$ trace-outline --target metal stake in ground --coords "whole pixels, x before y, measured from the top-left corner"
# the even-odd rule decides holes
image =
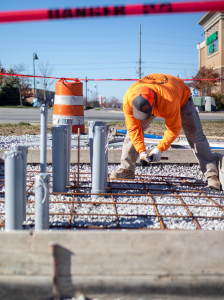
[[[12,152],[9,151],[4,153],[5,165],[5,224],[5,230],[7,231],[18,230],[22,230],[23,214],[23,203],[24,205],[23,196],[23,185],[24,187],[23,181],[24,177],[22,176],[23,172],[23,159],[22,152],[18,151]]]
[[[49,192],[50,174],[46,173],[40,173],[35,176],[35,230],[37,231],[47,229],[49,229]]]

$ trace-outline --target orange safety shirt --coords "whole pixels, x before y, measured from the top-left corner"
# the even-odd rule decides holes
[[[171,144],[178,136],[182,128],[182,124],[180,112],[180,108],[186,103],[189,98],[191,94],[190,90],[185,84],[182,80],[177,77],[169,75],[164,74],[160,74],[154,73],[142,78],[132,85],[127,91],[124,96],[123,101],[123,109],[125,116],[125,120],[129,136],[136,150],[140,153],[146,150],[144,143],[144,136],[140,124],[140,120],[134,119],[132,111],[132,100],[133,88],[137,85],[145,85],[154,91],[156,97],[156,101],[151,114],[165,119],[165,125],[167,129],[165,132],[163,137],[159,143],[156,147],[162,152],[167,150],[171,145]]]

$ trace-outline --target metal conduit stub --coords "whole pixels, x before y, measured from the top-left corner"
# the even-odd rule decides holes
[[[4,152],[5,166],[5,224],[5,231],[19,230],[22,229],[23,218],[24,216],[23,211],[24,203],[23,198],[24,194],[23,190],[24,186],[23,182],[24,178],[23,173],[23,151],[15,151],[13,152]]]
[[[72,126],[72,119],[66,118],[68,119],[64,119],[60,118],[59,120],[58,118],[58,125],[68,125],[68,131],[66,144],[67,150],[67,154],[66,171],[66,185],[70,185],[70,170],[71,152],[71,144]]]
[[[105,126],[106,130],[106,140],[105,144],[106,142],[105,147],[105,171],[104,180],[105,178],[104,186],[107,187],[108,187],[108,178],[107,180],[108,174],[108,158],[109,142],[109,132],[110,126],[106,124]]]
[[[42,173],[44,173],[46,172],[47,158],[47,123],[48,107],[44,105],[42,105],[40,109],[41,117],[41,132],[40,151],[40,168]]]
[[[90,154],[91,170],[92,184],[92,188],[91,193],[106,193],[105,187],[107,180],[104,178],[107,178],[107,174],[108,156],[107,146],[108,128],[105,122],[94,121],[89,122],[90,142]],[[101,197],[98,195],[92,195],[92,199],[95,199]]]
[[[99,121],[90,121],[88,122],[89,134],[89,138],[90,154],[90,159],[91,171],[91,175],[92,173],[92,166],[93,150],[93,140],[94,136],[95,126],[105,126],[105,122]]]
[[[67,156],[68,150],[67,151],[68,144],[66,143],[67,141],[68,129],[68,125],[57,125],[53,127],[52,128],[52,162],[53,184],[53,192],[66,192],[66,187],[67,179],[66,174],[67,168],[66,164],[67,160]]]
[[[49,192],[50,174],[46,173],[41,173],[36,175],[35,176],[35,230],[37,231],[47,229],[49,229]]]
[[[27,197],[26,190],[26,186],[27,168],[27,160],[28,146],[16,145],[11,145],[10,150],[12,152],[14,152],[21,151],[23,156],[23,166],[22,170],[23,182],[23,216],[23,221],[27,220],[26,219],[26,205]]]

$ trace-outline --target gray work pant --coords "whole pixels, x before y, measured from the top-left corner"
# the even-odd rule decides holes
[[[201,170],[205,176],[207,178],[213,175],[218,175],[215,159],[212,153],[207,139],[203,132],[200,119],[195,107],[191,96],[186,103],[181,109],[182,126],[190,146],[194,152],[197,159],[199,163]],[[139,154],[135,149],[129,136],[127,132],[124,142],[122,150],[121,163],[121,168],[124,169],[134,171],[136,162],[138,158]],[[141,127],[143,132],[148,128],[150,124],[156,116],[151,116],[148,120],[140,121]]]

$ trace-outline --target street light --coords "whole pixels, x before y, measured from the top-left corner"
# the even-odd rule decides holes
[[[34,80],[34,99],[35,97],[35,60],[39,59],[38,58],[36,53],[33,53],[33,66]]]

